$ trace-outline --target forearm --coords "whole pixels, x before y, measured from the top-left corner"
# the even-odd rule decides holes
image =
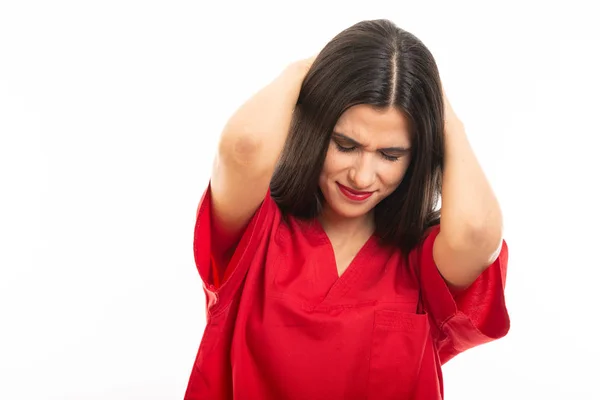
[[[442,188],[442,204],[440,230],[451,244],[458,248],[474,248],[484,253],[496,250],[502,237],[502,213],[497,199],[468,141],[464,126],[460,120],[455,119],[448,122],[446,126],[445,147],[445,161]]]
[[[232,156],[246,165],[258,161],[268,167],[274,167],[286,141],[302,81],[309,66],[305,61],[290,64],[280,75],[245,102],[232,116],[228,121],[221,135],[219,149],[221,154]]]

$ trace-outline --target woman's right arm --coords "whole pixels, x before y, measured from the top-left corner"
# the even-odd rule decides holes
[[[218,237],[225,239],[225,243],[219,243],[218,248],[212,248],[220,257],[237,242],[245,227],[264,199],[275,167],[286,140],[302,82],[315,57],[292,63],[273,81],[244,103],[230,118],[224,128],[220,138],[211,176],[212,226],[218,230]]]

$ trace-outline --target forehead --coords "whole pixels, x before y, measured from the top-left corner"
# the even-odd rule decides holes
[[[408,145],[410,142],[409,120],[397,109],[392,107],[385,109],[378,109],[370,105],[364,104],[360,104],[350,108],[343,113],[338,120],[335,126],[336,131],[363,143],[377,145],[381,144]]]

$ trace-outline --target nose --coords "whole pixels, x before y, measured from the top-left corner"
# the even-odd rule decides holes
[[[356,190],[367,190],[371,187],[375,180],[376,173],[375,168],[375,163],[370,154],[364,152],[358,156],[349,171],[349,177],[350,181]]]

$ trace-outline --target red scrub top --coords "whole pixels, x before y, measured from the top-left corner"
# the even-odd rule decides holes
[[[288,223],[284,222],[280,210],[268,192],[244,232],[225,268],[211,256],[211,242],[218,241],[211,223],[210,182],[199,205],[193,243],[194,258],[203,283],[207,304],[207,322],[185,395],[185,400],[208,399],[287,400],[384,399],[430,400],[443,398],[441,365],[463,351],[506,335],[510,324],[504,300],[504,290],[508,251],[504,241],[499,257],[469,288],[460,292],[451,292],[433,261],[433,242],[439,231],[439,225],[430,229],[422,243],[410,253],[408,265],[403,262],[399,249],[379,244],[376,236],[371,236],[345,271],[339,278],[331,244],[318,220],[307,222],[290,217]]]

